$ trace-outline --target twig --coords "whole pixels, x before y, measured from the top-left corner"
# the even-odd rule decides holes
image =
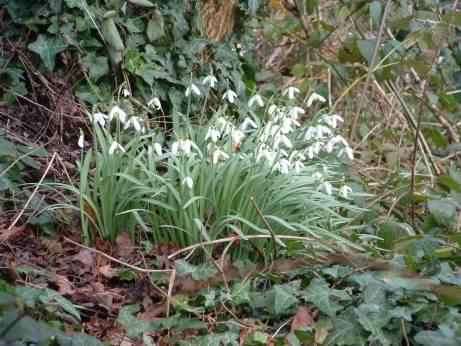
[[[372,57],[368,71],[362,95],[357,111],[354,115],[350,129],[349,137],[352,139],[354,136],[354,132],[358,122],[365,100],[367,100],[366,95],[367,90],[374,72],[374,70],[378,56],[379,49],[383,35],[385,27],[386,20],[393,0],[387,0],[384,11],[382,16],[377,38]]]
[[[257,213],[262,220],[268,231],[270,233],[273,245],[272,252],[272,260],[271,262],[275,260],[277,257],[277,250],[275,234],[271,226],[257,205],[255,200],[253,196],[251,196],[250,199]]]
[[[189,246],[177,251],[174,253],[168,256],[168,259],[171,259],[185,252],[188,252],[207,245],[213,245],[223,243],[232,242],[237,240],[260,239],[265,239],[272,238],[272,235],[249,235],[244,237],[235,236],[209,241],[203,242]],[[296,236],[292,236],[276,235],[275,238],[278,239],[296,240],[305,241],[320,241],[319,239],[307,237]]]
[[[35,188],[23,207],[14,220],[10,225],[7,230],[7,231],[11,231],[16,225],[19,220],[22,216],[40,187],[41,186],[51,167],[57,155],[56,151],[52,157],[46,169],[41,178],[37,184]]]
[[[139,272],[146,273],[170,273],[175,270],[169,269],[159,270],[143,268],[133,265],[130,264],[115,258],[99,250],[89,247],[86,246],[66,237],[63,237],[65,241],[66,241],[84,249],[102,256],[114,262]]]

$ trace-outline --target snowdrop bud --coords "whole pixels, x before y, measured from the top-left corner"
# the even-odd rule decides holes
[[[223,99],[226,99],[229,103],[234,104],[238,97],[236,93],[230,89],[226,91],[223,96]]]
[[[320,186],[320,189],[325,190],[323,191],[329,195],[332,195],[333,190],[333,186],[328,182],[327,181],[323,182]]]
[[[130,97],[131,95],[131,93],[128,89],[124,88],[123,87],[122,92],[123,97]]]
[[[289,96],[287,97],[291,100],[296,98],[296,94],[300,93],[300,90],[296,87],[291,86],[284,90],[284,91],[282,95],[285,96]]]
[[[305,110],[299,107],[291,107],[289,110],[289,116],[294,119],[298,119],[300,114],[305,114]]]
[[[217,164],[219,161],[223,161],[229,158],[229,155],[223,151],[219,149],[216,149],[212,154],[212,162],[213,164]]]
[[[192,94],[196,94],[194,95],[199,96],[201,95],[201,92],[199,88],[193,83],[191,83],[191,85],[187,88],[185,92],[185,96],[188,97]]]
[[[262,98],[259,94],[256,94],[249,99],[248,103],[248,107],[251,108],[256,103],[257,106],[262,107],[264,106],[264,102]]]
[[[353,150],[351,147],[347,146],[340,150],[339,154],[338,152],[338,157],[341,157],[346,156],[349,160],[353,160],[354,159],[354,155]]]
[[[217,78],[214,76],[212,75],[208,75],[210,76],[205,77],[202,82],[203,85],[209,85],[210,88],[215,89],[215,87],[217,83]]]
[[[80,128],[80,135],[78,141],[78,145],[80,148],[84,148],[84,134],[82,130]]]
[[[340,116],[336,114],[331,114],[333,115],[326,115],[322,116],[321,121],[325,123],[329,126],[333,128],[336,128],[338,124],[338,122],[344,122],[344,119]]]
[[[245,136],[245,135],[242,131],[233,129],[235,130],[232,130],[231,135],[233,145],[240,145],[240,144],[242,140]]]
[[[269,106],[268,110],[268,114],[271,115],[272,115],[277,111],[278,107],[274,104],[273,104]]]
[[[189,176],[185,177],[182,181],[182,185],[186,185],[189,189],[192,189],[194,184],[193,179],[190,177]]]
[[[311,94],[306,103],[307,103],[307,107],[311,107],[314,102],[319,101],[321,103],[327,102],[326,101],[326,100],[323,96],[318,94],[314,92],[315,93]]]
[[[163,155],[162,154],[162,148],[161,144],[156,142],[156,143],[153,144],[153,148],[155,153],[159,156]]]

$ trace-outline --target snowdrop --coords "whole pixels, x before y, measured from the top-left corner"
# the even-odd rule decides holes
[[[137,132],[144,132],[145,130],[144,126],[142,125],[141,118],[136,116],[133,116],[125,122],[124,130],[126,130],[132,126],[135,130]]]
[[[283,134],[287,134],[293,131],[293,127],[296,126],[294,127],[300,126],[300,123],[294,119],[290,118],[285,118],[281,121],[281,125],[280,130]]]
[[[242,140],[245,136],[245,135],[242,131],[235,129],[231,131],[231,137],[233,145],[240,145],[240,144]]]
[[[162,146],[161,144],[156,142],[156,143],[153,144],[153,149],[156,154],[156,155],[161,156],[163,154],[162,150]]]
[[[298,160],[296,160],[293,165],[294,167],[294,169],[296,173],[300,173],[305,166],[302,161]]]
[[[352,193],[352,188],[346,185],[343,185],[339,190],[339,195],[344,198],[347,199],[349,198],[350,193]]]
[[[203,85],[207,85],[214,90],[217,83],[217,78],[213,75],[209,75],[205,77],[202,82]]]
[[[342,136],[338,135],[330,139],[325,147],[326,151],[329,153],[331,153],[334,149],[336,145],[336,144],[340,143],[343,144],[344,147],[348,147],[349,146],[346,140]]]
[[[338,122],[344,122],[344,119],[340,116],[336,114],[331,114],[333,115],[323,115],[321,119],[321,121],[325,123],[329,126],[333,128],[336,128],[338,124]]]
[[[93,114],[93,121],[98,124],[100,125],[98,126],[104,127],[106,124],[106,120],[110,118],[109,117],[103,113],[98,112],[98,113]]]
[[[187,97],[192,96],[190,95],[195,94],[196,96],[200,96],[201,94],[201,92],[199,88],[193,83],[191,83],[189,87],[186,88],[185,95]]]
[[[82,130],[80,128],[80,135],[78,141],[78,145],[80,148],[84,148],[84,134]]]
[[[291,86],[284,90],[284,91],[282,95],[284,96],[288,96],[289,99],[292,100],[296,98],[296,94],[300,93],[300,90],[296,87]]]
[[[290,172],[291,164],[288,159],[281,159],[276,162],[274,166],[274,170],[276,170],[283,174],[287,174]]]
[[[226,91],[223,96],[223,99],[226,99],[229,103],[234,104],[238,97],[236,93],[232,90],[230,89]]]
[[[111,110],[108,117],[110,122],[111,121],[114,119],[115,119],[119,120],[121,123],[125,123],[127,119],[127,115],[122,109],[117,106],[114,106]]]
[[[322,173],[318,172],[315,172],[312,176],[314,179],[319,180],[323,180],[323,176]]]
[[[251,108],[252,108],[255,103],[256,103],[257,106],[262,107],[264,106],[264,102],[262,98],[259,94],[256,94],[249,99],[248,103],[248,107]]]
[[[290,117],[294,119],[298,119],[300,114],[305,114],[305,110],[303,108],[297,107],[291,107],[288,113]]]
[[[221,132],[218,130],[212,127],[210,127],[207,132],[206,137],[205,135],[205,140],[211,139],[212,142],[215,143],[218,141],[221,135]]]
[[[148,107],[152,107],[156,110],[162,110],[162,106],[159,98],[158,97],[154,97],[147,103]]]
[[[250,127],[254,129],[258,128],[257,127],[257,125],[250,117],[246,117],[242,123],[240,127],[240,129],[243,131],[245,131]]]
[[[340,157],[346,156],[349,160],[353,160],[354,159],[354,155],[353,150],[351,147],[347,146],[345,147],[339,151],[338,156],[338,157],[342,158]]]
[[[196,145],[190,140],[178,140],[172,144],[171,149],[172,154],[175,156],[181,153],[181,152],[187,155],[190,155],[192,151],[192,147]]]
[[[270,105],[268,109],[268,113],[269,115],[273,115],[278,109],[277,105],[273,104],[271,105]]]
[[[213,164],[217,164],[219,161],[223,161],[229,158],[229,155],[223,151],[218,148],[217,149],[213,151],[212,156],[212,162]]]
[[[112,155],[117,151],[125,152],[125,150],[118,142],[114,141],[113,141],[108,151],[109,155]]]
[[[193,179],[190,177],[189,176],[185,177],[182,181],[182,185],[184,185],[188,187],[190,189],[192,189],[194,184]]]
[[[258,162],[262,160],[260,159],[265,159],[271,166],[275,160],[277,156],[277,153],[268,149],[269,148],[265,145],[262,145],[259,149],[256,156],[256,161]]]
[[[128,89],[124,88],[123,87],[122,92],[123,97],[130,97],[131,95],[131,93]]]
[[[314,102],[319,101],[321,103],[327,102],[326,101],[326,100],[323,96],[318,94],[314,92],[314,93],[310,95],[306,103],[307,105],[307,107],[311,107]]]
[[[324,181],[318,188],[322,190],[329,195],[332,195],[333,191],[333,187],[330,182]]]
[[[282,134],[279,134],[275,136],[274,141],[274,147],[276,148],[280,147],[279,146],[281,142],[285,147],[289,148],[289,149],[293,147],[293,146],[290,140],[286,136]]]
[[[306,153],[307,157],[310,159],[312,159],[317,156],[320,152],[322,148],[323,144],[320,142],[315,142],[307,148]]]
[[[215,122],[215,126],[217,127],[220,132],[226,135],[231,131],[234,125],[223,117],[218,117]]]

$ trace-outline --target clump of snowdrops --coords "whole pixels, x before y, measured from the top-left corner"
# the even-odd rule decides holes
[[[230,89],[219,95],[214,91],[217,80],[215,76],[207,76],[199,83],[191,83],[187,88],[184,96],[188,103],[202,102],[204,107],[212,95],[220,100],[220,105],[206,125],[193,123],[191,114],[171,116],[175,121],[172,133],[145,127],[145,119],[128,115],[120,106],[113,106],[109,114],[97,113],[90,115],[94,131],[94,143],[90,149],[85,150],[83,136],[79,140],[82,150],[79,187],[66,187],[78,195],[83,232],[88,241],[96,234],[105,239],[114,240],[120,232],[144,232],[144,238],[156,243],[172,242],[180,247],[237,235],[241,240],[233,253],[247,254],[251,251],[264,253],[284,244],[283,239],[309,237],[323,240],[316,245],[331,243],[353,246],[339,229],[348,221],[343,215],[345,210],[357,210],[349,201],[353,191],[344,183],[343,166],[353,158],[353,152],[345,139],[337,133],[343,120],[339,115],[326,113],[308,114],[312,104],[326,102],[323,97],[313,92],[305,101],[299,99],[300,90],[290,86],[278,96],[268,99],[256,93],[244,101],[236,92]],[[163,113],[162,103],[154,96],[148,104],[154,112]]]

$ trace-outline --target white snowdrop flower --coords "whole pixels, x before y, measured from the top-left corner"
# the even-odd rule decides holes
[[[315,127],[316,131],[316,138],[319,139],[323,139],[326,137],[330,137],[334,134],[333,133],[330,128],[327,127],[322,125],[319,125]]]
[[[80,148],[84,148],[84,134],[82,130],[80,128],[80,135],[78,141],[78,145]]]
[[[171,149],[172,154],[176,156],[177,155],[181,153],[181,152],[187,155],[191,154],[192,147],[194,146],[192,141],[190,140],[178,140],[172,144]]]
[[[130,97],[131,95],[131,93],[128,89],[124,88],[123,87],[122,92],[123,97]]]
[[[113,141],[108,151],[109,155],[112,155],[117,151],[125,152],[125,150],[118,142],[114,141]]]
[[[109,114],[109,121],[111,121],[114,119],[118,119],[121,123],[125,123],[127,119],[127,115],[122,109],[117,106],[114,106],[111,110]]]
[[[259,94],[256,94],[250,98],[248,102],[248,107],[251,108],[252,108],[254,104],[255,104],[260,107],[262,107],[264,106],[264,102],[262,98]]]
[[[162,146],[161,144],[156,142],[156,143],[153,144],[153,149],[156,154],[156,155],[161,156],[163,154],[162,150]]]
[[[277,153],[268,149],[267,146],[263,145],[262,145],[258,151],[256,158],[257,163],[258,162],[262,159],[265,159],[271,166],[275,160],[277,156]]]
[[[283,174],[287,174],[290,172],[291,164],[288,160],[284,159],[280,159],[282,160],[277,161],[275,165],[274,166],[274,170],[278,170],[279,172]]]
[[[238,97],[236,93],[233,90],[229,89],[223,95],[223,99],[226,99],[229,103],[234,104]]]
[[[215,125],[218,130],[223,134],[228,135],[233,128],[234,126],[232,123],[223,117],[218,117],[215,122]]]
[[[307,105],[307,107],[311,107],[314,102],[319,101],[321,103],[327,102],[326,101],[326,100],[323,96],[318,94],[314,92],[309,97],[306,103]]]
[[[214,90],[217,83],[218,82],[216,77],[213,75],[209,75],[205,77],[202,82],[203,85],[207,85]]]
[[[325,190],[323,191],[329,195],[332,195],[333,191],[333,186],[328,182],[326,181],[322,183],[319,188],[323,190]]]
[[[147,103],[148,107],[152,107],[156,110],[162,110],[162,106],[159,98],[158,97],[154,97]]]
[[[201,94],[201,92],[199,88],[193,83],[191,83],[189,87],[187,87],[185,92],[185,96],[188,97],[193,94],[197,95],[195,96],[200,96]]]
[[[290,140],[286,136],[282,134],[277,134],[279,135],[275,136],[274,143],[274,147],[278,148],[280,143],[282,143],[285,147],[289,148],[289,149],[293,147],[293,146]]]
[[[347,146],[345,147],[339,151],[338,156],[339,157],[341,157],[346,156],[349,160],[353,160],[354,159],[354,155],[353,150],[351,147]]]
[[[340,116],[336,114],[331,114],[333,115],[323,115],[321,119],[321,121],[325,123],[329,126],[333,128],[336,128],[338,124],[338,122],[344,122],[344,119]]]
[[[284,90],[282,95],[284,96],[288,96],[289,99],[292,100],[296,98],[296,94],[300,93],[300,90],[296,87],[291,86]]]
[[[316,127],[311,127],[313,126],[309,127],[305,133],[304,138],[304,140],[309,141],[314,138],[316,137],[316,133],[317,133]]]
[[[245,136],[245,135],[242,131],[235,129],[233,131],[232,129],[231,136],[233,145],[240,145],[240,144],[242,140]]]
[[[218,141],[221,135],[220,131],[214,128],[210,127],[207,132],[206,137],[205,135],[205,140],[211,139],[212,142],[215,143]]]
[[[270,105],[268,109],[268,113],[269,115],[273,115],[277,110],[278,109],[277,105],[273,104],[271,105]]]
[[[212,156],[212,162],[213,164],[217,164],[219,161],[223,161],[229,158],[229,155],[223,151],[219,149],[217,149],[213,151]]]
[[[339,195],[344,198],[347,199],[349,198],[350,193],[352,193],[352,188],[346,185],[343,185],[339,190]]]
[[[298,160],[296,160],[293,165],[294,167],[294,169],[296,173],[300,173],[302,169],[304,169],[305,166],[304,165],[302,161]]]
[[[126,123],[125,122],[124,130],[126,130],[132,126],[135,130],[137,132],[143,132],[144,128],[145,127],[141,124],[140,117],[135,116],[131,116],[133,117],[130,117]]]
[[[291,107],[288,113],[290,117],[294,119],[298,119],[300,114],[305,114],[305,110],[303,108],[299,107]]]
[[[186,185],[189,189],[192,189],[194,184],[193,179],[190,177],[189,176],[185,177],[182,181],[182,185]]]
[[[246,131],[248,128],[249,127],[256,129],[257,128],[257,124],[249,117],[246,117],[240,126],[240,128],[242,131]]]
[[[106,123],[106,121],[109,117],[105,114],[100,112],[98,112],[93,115],[93,121],[100,125],[102,127],[104,127]]]
[[[309,159],[312,159],[317,156],[320,152],[323,144],[320,142],[315,142],[307,148],[307,153],[306,153]]]
[[[281,123],[281,132],[285,134],[289,133],[294,130],[293,129],[294,126],[299,127],[300,125],[300,123],[294,119],[292,118],[284,118]]]
[[[323,175],[319,172],[315,172],[312,176],[313,178],[317,180],[321,180],[323,179]]]

